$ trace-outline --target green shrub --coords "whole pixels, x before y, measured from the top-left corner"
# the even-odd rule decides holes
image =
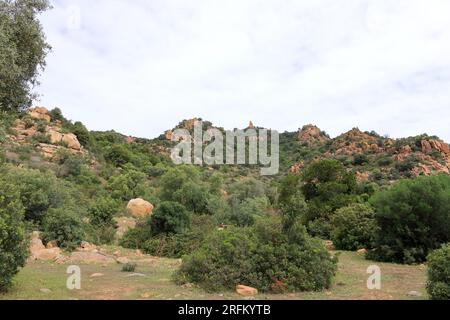
[[[336,271],[336,260],[332,258],[320,241],[307,235],[306,229],[298,224],[290,228],[288,232],[283,231],[283,227],[280,221],[272,219],[263,219],[251,228],[229,228],[223,231],[217,231],[211,234],[200,248],[184,258],[182,266],[175,276],[175,280],[179,283],[191,282],[199,285],[209,291],[216,291],[226,289],[234,289],[237,284],[244,284],[257,288],[263,292],[279,292],[281,288],[287,291],[303,291],[320,290],[330,287],[332,278]]]
[[[122,272],[135,272],[137,265],[136,263],[127,263],[122,266]]]
[[[71,208],[62,207],[64,208],[50,209],[43,220],[43,239],[45,242],[56,241],[59,247],[69,250],[72,250],[79,246],[86,236],[86,233],[81,219],[78,213]]]
[[[351,205],[337,210],[332,219],[332,224],[331,239],[338,250],[347,250],[351,251],[364,248],[368,249],[373,247],[378,227],[375,218],[375,214],[373,210],[370,206],[362,204],[353,204]]]
[[[7,181],[3,181],[0,176],[0,292],[6,291],[10,287],[12,279],[18,272],[19,268],[24,266],[28,255],[28,242],[25,235],[24,210],[20,200],[19,194],[17,188]]]
[[[416,178],[411,180],[404,180],[397,183],[391,188],[374,195],[371,201],[376,213],[375,217],[379,226],[379,230],[376,239],[375,250],[370,252],[370,258],[378,260],[405,263],[419,263],[424,261],[430,251],[438,248],[443,244],[450,241],[450,176],[442,174],[437,176]]]
[[[326,239],[330,239],[331,225],[331,218],[334,212],[338,209],[346,206],[358,200],[357,191],[357,182],[354,174],[347,171],[345,167],[339,162],[335,160],[322,160],[311,163],[303,172],[302,177],[304,183],[301,189],[308,205],[308,209],[302,217],[302,222],[307,226],[308,230],[312,235],[321,237]]]
[[[52,121],[58,121],[65,122],[67,121],[63,115],[61,109],[59,108],[55,108],[49,111]]]
[[[182,233],[176,234],[161,234],[147,240],[144,244],[142,248],[145,253],[155,256],[174,258],[180,258],[185,255],[190,254],[201,247],[207,236],[215,230],[216,228],[211,217],[207,216],[195,216],[192,218],[191,229]]]
[[[49,208],[61,205],[64,200],[63,190],[59,186],[55,176],[49,172],[41,172],[37,170],[30,170],[18,168],[10,168],[5,174],[5,179],[16,185],[23,205],[25,210],[25,219],[39,224]]]
[[[152,237],[151,230],[150,226],[146,224],[140,224],[134,229],[130,229],[127,231],[119,242],[120,246],[131,249],[144,249],[144,244]]]
[[[152,215],[150,220],[151,230],[154,235],[162,234],[166,234],[181,233],[189,229],[190,225],[190,218],[188,213],[185,207],[178,203],[174,202],[163,202],[158,206],[157,206]]]
[[[113,216],[118,212],[119,204],[116,200],[113,199],[108,196],[101,196],[93,201],[93,203],[89,209],[90,221],[95,227],[99,227],[110,226],[114,225]]]
[[[427,258],[428,262],[428,277],[427,290],[432,300],[450,300],[450,244],[446,244],[439,249],[432,252]]]

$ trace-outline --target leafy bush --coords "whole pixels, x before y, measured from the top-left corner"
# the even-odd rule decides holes
[[[154,235],[163,234],[172,234],[181,233],[189,229],[190,225],[190,218],[188,213],[185,207],[178,203],[174,202],[162,202],[154,211],[150,219],[151,230]]]
[[[424,262],[430,251],[438,248],[443,244],[450,241],[450,177],[445,174],[431,177],[421,177],[410,180],[402,180],[389,189],[375,194],[371,200],[376,213],[375,217],[379,226],[379,231],[376,238],[376,250],[371,252],[370,257],[377,260],[404,263]]]
[[[39,223],[50,207],[55,207],[61,204],[64,199],[62,192],[58,187],[58,183],[54,174],[47,172],[43,173],[37,170],[29,170],[17,168],[9,169],[5,174],[5,178],[17,186],[21,201],[24,206],[26,220],[28,220]]]
[[[450,244],[445,244],[440,249],[436,250],[429,255],[427,259],[428,261],[428,277],[427,290],[432,300],[450,300]]]
[[[113,217],[117,213],[119,205],[118,202],[108,196],[102,196],[96,199],[95,199],[92,205],[89,209],[90,220],[93,225],[97,227],[110,226],[114,225]]]
[[[363,204],[354,204],[337,210],[332,219],[332,226],[331,239],[338,250],[347,250],[351,251],[366,248],[372,248],[374,244],[376,233],[378,227],[375,218],[375,214],[373,210],[370,206]]]
[[[150,226],[146,224],[140,224],[142,225],[137,225],[135,229],[131,229],[127,231],[119,242],[120,246],[131,249],[143,249],[146,242],[152,237],[151,230]]]
[[[155,256],[174,258],[180,258],[185,255],[190,254],[201,247],[207,236],[216,229],[212,218],[208,216],[195,216],[192,218],[191,229],[182,233],[176,234],[161,234],[149,239],[143,244],[142,248],[145,253]]]
[[[122,266],[122,272],[135,272],[137,265],[136,263],[127,263]]]
[[[308,205],[308,209],[302,217],[302,221],[307,227],[309,232],[313,235],[329,239],[331,230],[331,218],[334,212],[338,209],[346,206],[357,201],[357,184],[355,176],[350,172],[339,162],[335,160],[322,160],[311,163],[303,172],[302,177],[304,184],[301,189]]]
[[[25,235],[24,210],[20,200],[19,194],[17,188],[8,182],[3,180],[0,175],[0,292],[6,291],[9,287],[13,278],[18,272],[19,268],[24,266],[28,253],[28,242]]]
[[[72,250],[79,246],[84,239],[86,235],[83,224],[79,214],[71,208],[59,208],[55,209],[50,209],[45,217],[43,221],[43,239],[45,242],[56,241],[59,247],[70,250]]]
[[[332,278],[336,271],[336,260],[331,257],[321,242],[308,236],[305,228],[298,224],[290,228],[289,232],[284,232],[280,221],[272,219],[265,219],[260,221],[252,228],[230,228],[223,231],[217,231],[211,234],[204,243],[202,247],[183,259],[183,264],[174,277],[178,283],[194,282],[209,291],[216,291],[224,289],[232,289],[239,284],[245,284],[259,289],[264,292],[280,292],[280,288],[287,291],[301,290],[299,291],[321,290],[330,286]]]

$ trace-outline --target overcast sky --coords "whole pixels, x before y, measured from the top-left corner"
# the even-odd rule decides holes
[[[357,127],[396,137],[426,133],[438,135],[450,142],[450,0],[157,0],[53,0],[54,9],[41,17],[48,40],[53,47],[38,90],[42,95],[39,104],[49,108],[60,107],[68,118],[82,121],[92,130],[114,130],[130,135],[151,138],[174,126],[183,119],[201,117],[227,129],[246,127],[250,119],[257,125],[282,131],[294,131],[308,123],[314,123],[333,136]]]

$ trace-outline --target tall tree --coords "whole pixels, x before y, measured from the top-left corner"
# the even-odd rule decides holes
[[[50,9],[50,3],[46,0],[0,0],[0,110],[13,110],[20,111],[28,108],[36,96],[32,91],[35,86],[39,84],[37,79],[40,72],[45,68],[45,58],[51,47],[47,44],[41,24],[37,17],[41,13]]]

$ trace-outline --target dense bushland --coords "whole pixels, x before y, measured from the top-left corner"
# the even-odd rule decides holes
[[[425,261],[429,252],[440,247],[440,245],[450,241],[450,176],[442,174],[437,176],[416,178],[416,179],[400,181],[390,188],[374,195],[371,201],[376,213],[375,217],[379,228],[375,242],[375,250],[370,253],[370,257],[378,260],[405,263],[416,263]]]
[[[428,277],[427,290],[431,298],[435,300],[450,300],[450,244],[446,244],[439,249],[432,252],[427,258],[428,262]]]
[[[256,225],[250,228],[240,228],[232,227],[225,230],[213,232],[206,240],[200,248],[184,258],[182,266],[176,276],[176,280],[180,283],[190,282],[198,284],[206,290],[214,291],[226,289],[232,289],[239,284],[243,284],[255,287],[264,292],[306,291],[321,290],[330,287],[336,268],[336,260],[326,250],[321,241],[310,237],[303,226],[296,224],[290,228],[288,232],[284,232],[282,224],[278,218],[260,219]]]

